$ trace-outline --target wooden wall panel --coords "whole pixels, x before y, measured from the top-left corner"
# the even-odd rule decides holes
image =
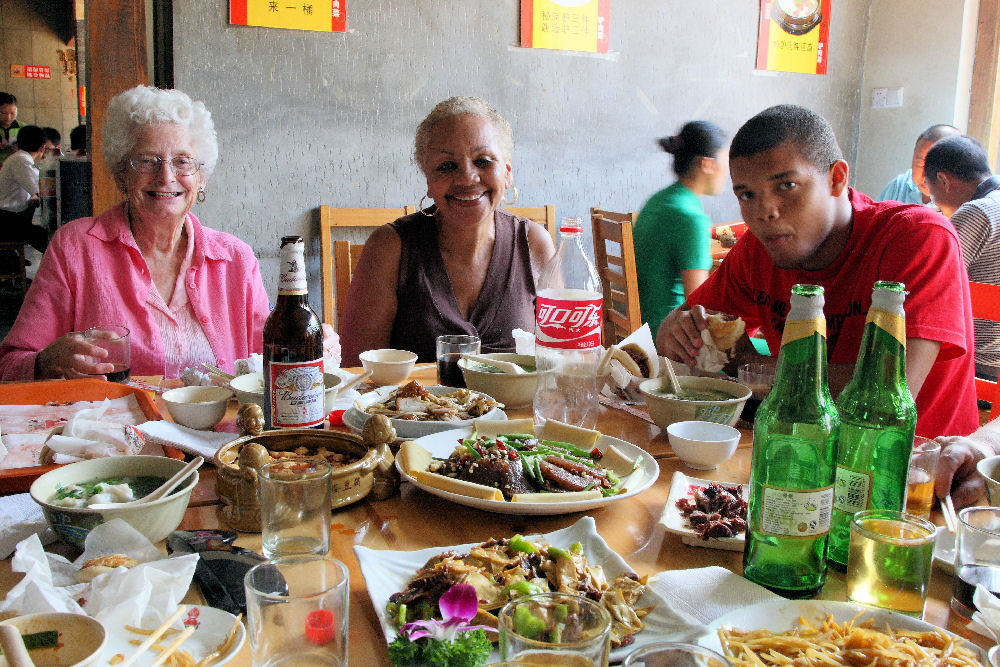
[[[998,145],[1000,139],[1000,70],[997,59],[1000,52],[1000,0],[980,0],[977,27],[977,34],[969,113],[968,134],[980,141],[987,150],[991,165],[996,171],[998,162]]]
[[[111,98],[126,89],[149,81],[147,59],[145,3],[132,0],[91,0],[86,3],[86,15],[88,27],[88,120],[90,127],[90,142],[89,151],[93,158],[92,200],[94,214],[102,213],[121,199],[111,175],[102,165],[102,129],[106,109]]]

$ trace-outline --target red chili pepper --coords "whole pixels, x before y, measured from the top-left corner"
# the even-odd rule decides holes
[[[329,412],[328,418],[329,424],[332,428],[332,426],[344,426],[343,416],[347,410],[334,410]]]
[[[603,453],[601,451],[598,447],[594,447],[590,453],[590,457],[594,459],[599,459],[603,457]]]
[[[307,616],[305,624],[305,632],[307,640],[311,643],[319,645],[324,645],[334,640],[336,636],[336,628],[334,622],[334,615],[332,611],[327,609],[318,609],[310,612]]]
[[[518,456],[517,452],[513,450],[509,450],[508,453],[510,460],[517,460]]]

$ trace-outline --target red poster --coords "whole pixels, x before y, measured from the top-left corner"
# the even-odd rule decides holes
[[[610,0],[521,0],[521,47],[607,53],[609,45],[609,12]]]

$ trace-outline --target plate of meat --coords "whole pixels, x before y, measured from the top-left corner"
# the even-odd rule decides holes
[[[744,547],[747,511],[748,485],[724,482],[718,482],[690,477],[677,470],[673,476],[667,500],[659,522],[665,531],[680,535],[683,543],[693,546],[715,548],[742,552]]]

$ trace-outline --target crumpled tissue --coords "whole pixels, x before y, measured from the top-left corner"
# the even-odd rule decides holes
[[[167,558],[144,536],[120,519],[114,519],[93,529],[87,537],[83,554],[72,563],[62,556],[45,552],[37,535],[33,535],[19,543],[11,562],[12,570],[25,575],[0,604],[0,612],[10,612],[18,615],[47,612],[83,613],[93,617],[110,627],[129,625],[159,625],[175,610],[188,591],[199,557],[197,553]],[[113,553],[123,554],[138,560],[139,564],[127,570],[121,568],[98,576],[91,583],[77,584],[74,575],[84,561]]]
[[[63,427],[61,434],[53,434],[44,443],[53,453],[52,462],[58,464],[69,463],[87,459],[121,455],[137,455],[143,447],[144,441],[134,427],[117,423],[103,421],[103,417],[111,403],[106,399],[98,408],[81,410],[70,417]]]
[[[977,609],[967,627],[972,630],[990,638],[996,643],[1000,643],[1000,600],[985,587],[981,584],[977,584],[973,597],[973,602]]]

